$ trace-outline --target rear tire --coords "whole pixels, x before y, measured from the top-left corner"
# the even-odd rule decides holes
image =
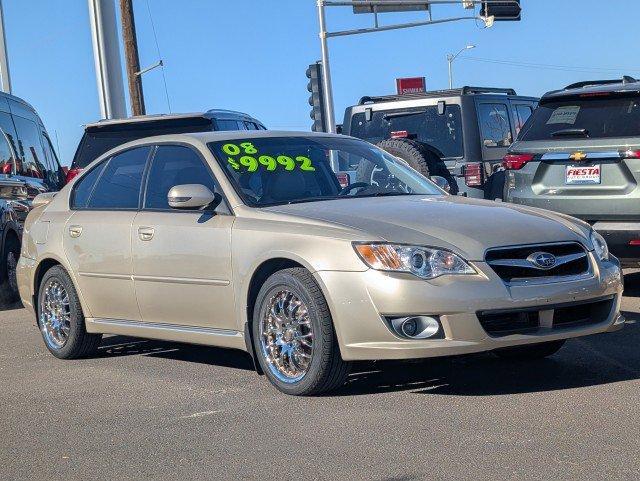
[[[554,341],[530,345],[518,346],[500,349],[493,351],[497,356],[504,359],[517,360],[533,360],[545,358],[558,352],[563,346],[567,340],[557,340],[559,341]]]
[[[435,176],[440,176],[446,179],[450,186],[450,193],[455,196],[459,191],[457,183],[455,179],[451,174],[444,163],[440,158],[421,143],[410,139],[390,139],[379,142],[377,146],[408,163],[411,167],[426,177]]]
[[[256,356],[263,371],[274,386],[283,393],[301,396],[315,395],[330,391],[339,387],[346,381],[351,364],[342,360],[330,313],[325,299],[318,285],[311,274],[305,268],[291,268],[276,272],[265,281],[258,294],[255,306],[252,326]],[[293,346],[295,351],[288,351]]]
[[[12,236],[7,238],[2,254],[2,258],[0,262],[2,262],[1,272],[2,278],[0,285],[1,294],[0,295],[0,301],[4,304],[13,304],[19,300],[19,295],[17,283],[17,271],[16,273],[17,264],[20,254],[20,242]]]
[[[86,332],[85,319],[77,293],[69,274],[60,266],[54,266],[45,273],[39,287],[37,310],[39,326],[46,346],[55,357],[62,359],[73,359],[86,357],[94,355],[100,345],[102,334],[91,334]]]

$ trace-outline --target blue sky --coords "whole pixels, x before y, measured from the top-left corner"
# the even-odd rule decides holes
[[[455,84],[515,87],[519,93],[537,95],[581,79],[619,77],[624,73],[640,76],[637,48],[640,2],[628,0],[523,0],[523,21],[498,23],[491,29],[481,29],[472,21],[333,39],[330,43],[337,115],[339,123],[345,107],[357,101],[363,95],[393,93],[396,76],[427,76],[428,89],[447,87],[446,53],[456,51],[470,42],[478,47],[467,54],[477,60],[460,58],[454,65]],[[148,0],[164,61],[172,111],[179,112],[224,108],[246,111],[261,119],[271,128],[309,130],[310,124],[305,72],[307,65],[320,57],[315,0]],[[63,163],[69,163],[82,132],[82,124],[100,118],[86,0],[3,0],[11,71],[14,93],[32,103],[41,115],[52,137],[58,136]],[[142,66],[153,64],[158,59],[146,0],[134,0]],[[148,113],[167,112],[161,72],[157,69],[143,77]],[[330,30],[368,26],[373,22],[369,15],[353,15],[349,8],[329,8],[328,15]],[[433,6],[434,17],[465,15],[461,6]],[[424,14],[384,14],[382,23],[424,18]],[[517,66],[494,61],[528,64]]]

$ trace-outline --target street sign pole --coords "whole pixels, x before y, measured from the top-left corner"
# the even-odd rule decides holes
[[[88,0],[89,13],[98,91],[102,118],[108,119],[119,118],[126,118],[127,114],[122,74],[122,67],[119,46],[114,0]]]
[[[11,94],[11,82],[10,77],[8,57],[6,45],[6,40],[2,0],[0,0],[0,90],[7,93]]]
[[[519,7],[519,0],[511,0],[499,2],[495,0],[466,0],[462,3],[458,0],[317,0],[317,8],[319,23],[319,36],[321,44],[322,71],[323,77],[325,106],[324,110],[327,132],[336,133],[336,128],[328,44],[328,38],[355,35],[425,26],[465,20],[482,20],[486,27],[493,26],[494,16],[483,17],[475,14],[466,16],[440,19],[433,19],[431,13],[431,6],[437,4],[459,4],[465,7],[498,3],[514,3]],[[354,13],[372,12],[374,16],[374,26],[370,28],[363,28],[333,32],[327,32],[325,7],[354,7]],[[428,15],[427,20],[407,23],[380,26],[378,20],[379,12],[404,11],[411,11],[413,10],[426,10]]]
[[[329,58],[328,42],[326,26],[326,20],[324,0],[317,0],[317,5],[319,21],[319,26],[320,30],[319,35],[321,43],[322,74],[323,78],[325,114],[325,124],[328,133],[336,133],[336,126],[334,112],[334,107]]]

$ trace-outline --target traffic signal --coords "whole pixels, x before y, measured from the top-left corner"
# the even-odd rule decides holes
[[[310,114],[311,119],[314,121],[312,125],[312,131],[317,132],[327,132],[327,123],[325,117],[325,111],[324,92],[322,70],[322,63],[318,61],[315,63],[310,65],[306,72],[306,76],[310,80],[306,89],[310,92],[309,103],[312,108]]]
[[[512,0],[510,1],[487,1],[483,2],[480,12],[481,17],[488,17],[493,16],[495,21],[521,21],[521,9],[520,0]]]

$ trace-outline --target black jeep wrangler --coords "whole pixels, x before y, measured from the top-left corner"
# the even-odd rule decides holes
[[[459,193],[472,197],[493,199],[502,197],[504,175],[501,170],[501,161],[523,125],[537,105],[538,98],[520,96],[512,89],[473,87],[466,86],[458,89],[433,91],[421,93],[375,97],[363,97],[358,104],[346,109],[342,133],[374,143],[407,162],[418,171],[427,176],[441,176],[448,180],[453,194]]]

